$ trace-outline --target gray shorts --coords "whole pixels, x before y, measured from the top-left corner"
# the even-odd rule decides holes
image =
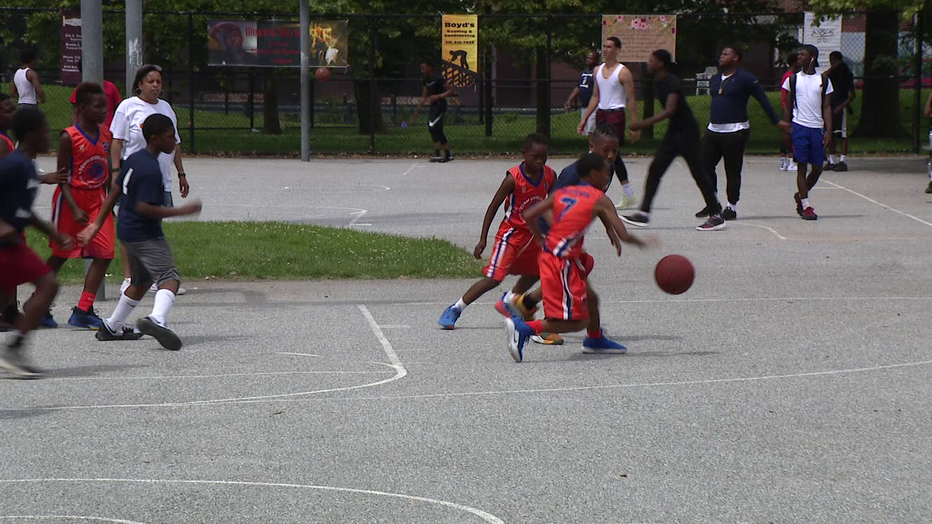
[[[172,192],[170,191],[165,191],[164,193],[164,197],[163,206],[171,208],[175,206],[173,206],[173,201]]]
[[[150,287],[153,282],[159,285],[170,280],[181,280],[176,268],[171,248],[165,238],[160,238],[138,242],[124,242],[130,264],[132,285],[146,289]]]

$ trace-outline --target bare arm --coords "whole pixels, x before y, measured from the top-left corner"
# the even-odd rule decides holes
[[[633,74],[631,73],[630,69],[626,67],[619,74],[619,79],[625,90],[627,100],[626,101],[626,107],[629,119],[631,123],[637,123],[639,120],[639,114],[637,109],[636,90]]]
[[[87,245],[96,235],[102,227],[106,219],[112,212],[122,192],[122,188],[119,185],[119,178],[111,176],[112,185],[95,221],[86,227],[79,233],[77,239],[82,246]]]
[[[44,104],[46,101],[46,96],[40,82],[38,74],[34,70],[30,69],[27,74],[27,78],[33,86],[37,94],[37,100],[40,104]]]
[[[652,244],[653,242],[643,240],[629,233],[618,215],[612,202],[608,197],[603,195],[596,204],[594,210],[594,214],[600,219],[607,230],[613,230],[618,240],[622,242],[629,243],[642,247],[646,247]],[[612,240],[620,257],[621,252],[621,246],[619,242],[617,245],[611,235],[608,236]]]
[[[111,151],[110,162],[112,171],[119,171],[122,163],[121,158],[121,154],[123,147],[124,143],[124,139],[118,139],[114,138],[111,143]]]
[[[483,252],[487,244],[487,237],[493,220],[499,209],[507,196],[515,191],[515,181],[511,174],[506,175],[499,188],[493,197],[488,207],[484,217],[479,241],[474,249],[473,255],[476,259],[480,259]]]
[[[596,110],[598,106],[600,94],[598,84],[598,82],[594,80],[593,93],[588,106],[584,114],[581,119],[581,122],[578,127],[578,133],[580,134],[584,133],[585,125],[589,118]],[[595,74],[601,74],[601,72],[597,69]]]
[[[180,144],[176,143],[174,158],[174,162],[179,178],[179,186],[182,199],[183,198],[187,198],[189,193],[190,188],[182,162],[182,153]]]
[[[580,91],[578,86],[576,86],[569,96],[565,104],[566,109],[569,110],[571,105],[573,101],[577,99],[579,95],[579,91]]]
[[[435,95],[431,97],[431,101],[447,98],[455,95],[455,89],[453,85],[449,82],[445,82],[444,85],[445,91],[439,95]]]
[[[537,219],[546,214],[552,214],[552,208],[554,201],[554,197],[552,193],[546,199],[536,204],[524,211],[523,215],[530,231],[538,244],[543,245],[544,241],[544,237],[538,225]]]
[[[72,211],[73,218],[76,222],[86,224],[89,220],[88,216],[78,205],[75,200],[71,190],[71,185],[66,181],[58,184],[62,195],[66,203]],[[70,136],[63,132],[60,137],[59,144],[59,149],[57,157],[57,167],[59,171],[70,171],[71,167],[72,143]]]
[[[675,112],[679,102],[679,94],[674,92],[668,95],[663,111],[643,121],[633,123],[628,127],[633,130],[638,130],[643,128],[652,126],[662,121],[670,118]]]
[[[420,101],[412,117],[412,123],[416,120],[422,107],[427,101],[429,97],[428,90],[426,85],[423,90],[423,93]]]
[[[180,207],[168,207],[156,205],[140,201],[136,205],[136,209],[140,214],[150,218],[161,219],[182,216],[193,215],[199,213],[202,207],[200,201],[196,200]]]
[[[832,129],[833,129],[832,111],[829,96],[823,96],[822,110],[823,114],[825,129],[827,130],[824,135],[823,142],[827,147],[833,140],[832,134],[833,135]]]

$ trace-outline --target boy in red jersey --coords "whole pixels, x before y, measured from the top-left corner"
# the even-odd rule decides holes
[[[581,158],[577,165],[581,184],[558,189],[545,200],[524,211],[524,217],[535,239],[544,248],[538,256],[545,320],[526,322],[517,316],[505,319],[510,354],[518,362],[522,362],[524,348],[533,334],[542,332],[563,333],[579,331],[588,327],[584,347],[619,353],[625,351],[624,347],[606,338],[601,331],[597,296],[586,279],[594,266],[593,257],[583,250],[583,236],[597,216],[607,229],[615,233],[608,236],[620,257],[622,241],[644,247],[650,243],[629,234],[618,216],[614,205],[601,189],[608,183],[608,166],[604,157],[595,153],[588,153]],[[548,211],[552,211],[553,222],[545,239],[541,233],[536,219]]]
[[[556,174],[547,164],[549,141],[545,136],[535,133],[526,137],[522,149],[524,162],[510,169],[488,207],[484,218],[480,239],[473,252],[475,258],[480,259],[486,247],[487,237],[492,221],[504,202],[504,218],[498,231],[489,264],[483,271],[483,278],[470,287],[459,301],[445,310],[438,322],[443,329],[453,329],[456,321],[466,307],[487,292],[497,287],[508,274],[521,275],[512,292],[518,294],[526,292],[540,277],[537,262],[538,247],[533,241],[533,237],[523,216],[524,211],[547,197],[556,180]]]
[[[107,113],[107,100],[101,86],[95,83],[83,83],[77,87],[75,94],[77,123],[63,131],[60,136],[58,155],[58,169],[68,169],[70,176],[69,182],[58,186],[54,194],[52,206],[52,220],[58,232],[75,238],[88,224],[96,219],[107,196],[106,187],[111,175],[109,160],[110,155],[111,135],[108,129],[101,125]],[[97,330],[102,322],[93,309],[97,291],[114,256],[115,235],[112,214],[107,213],[106,221],[99,234],[86,246],[76,245],[67,250],[51,243],[52,253],[46,263],[56,274],[69,259],[82,258],[93,258],[92,263],[85,279],[85,284],[77,306],[73,308],[68,324],[74,327]],[[46,319],[47,324],[53,321],[50,312]]]

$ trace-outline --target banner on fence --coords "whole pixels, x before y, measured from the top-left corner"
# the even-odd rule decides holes
[[[602,33],[603,41],[612,36],[618,37],[623,42],[617,59],[622,62],[646,62],[649,55],[657,49],[667,49],[676,60],[676,16],[670,15],[603,15],[602,24]]]
[[[459,87],[474,85],[479,77],[478,26],[478,15],[442,15],[442,56],[441,73],[443,77],[453,85]]]
[[[81,63],[82,31],[80,11],[61,11],[60,40],[60,56],[61,82],[66,85],[75,85],[80,84],[82,80]]]
[[[297,22],[210,20],[208,24],[208,35],[209,65],[217,66],[300,67],[300,26]],[[348,25],[346,20],[336,21],[315,21],[310,24],[310,67],[329,67],[336,68],[348,66]]]
[[[842,21],[841,17],[827,18],[820,20],[813,12],[805,12],[802,40],[803,44],[815,45],[819,50],[819,61],[820,65],[819,70],[823,71],[829,67],[829,54],[833,51],[840,51],[841,47],[842,27]]]
[[[310,66],[315,67],[342,68],[348,67],[348,21],[343,19],[338,21],[314,21],[310,22],[311,43]]]

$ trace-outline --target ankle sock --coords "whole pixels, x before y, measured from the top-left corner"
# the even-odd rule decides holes
[[[527,322],[527,325],[532,329],[535,334],[540,334],[543,330],[542,324],[543,320],[534,320],[536,321]]]
[[[811,207],[809,203],[809,199],[807,198],[805,198],[800,200],[803,210],[807,209],[807,208]]]
[[[134,300],[123,294],[112,314],[106,321],[107,324],[112,330],[117,331],[121,330],[125,325],[125,321],[132,313],[139,302],[138,300]]]
[[[598,330],[594,331],[590,329],[587,329],[587,337],[592,338],[601,338],[602,336],[602,331],[600,327]]]
[[[78,304],[78,308],[83,311],[89,312],[92,307],[94,303],[96,298],[96,294],[89,293],[85,291],[81,295]]]
[[[467,305],[461,297],[453,307],[461,312],[468,306],[468,303]]]
[[[175,294],[171,291],[167,289],[159,289],[156,294],[152,311],[150,317],[160,326],[165,327],[167,314],[173,305],[175,300]]]

